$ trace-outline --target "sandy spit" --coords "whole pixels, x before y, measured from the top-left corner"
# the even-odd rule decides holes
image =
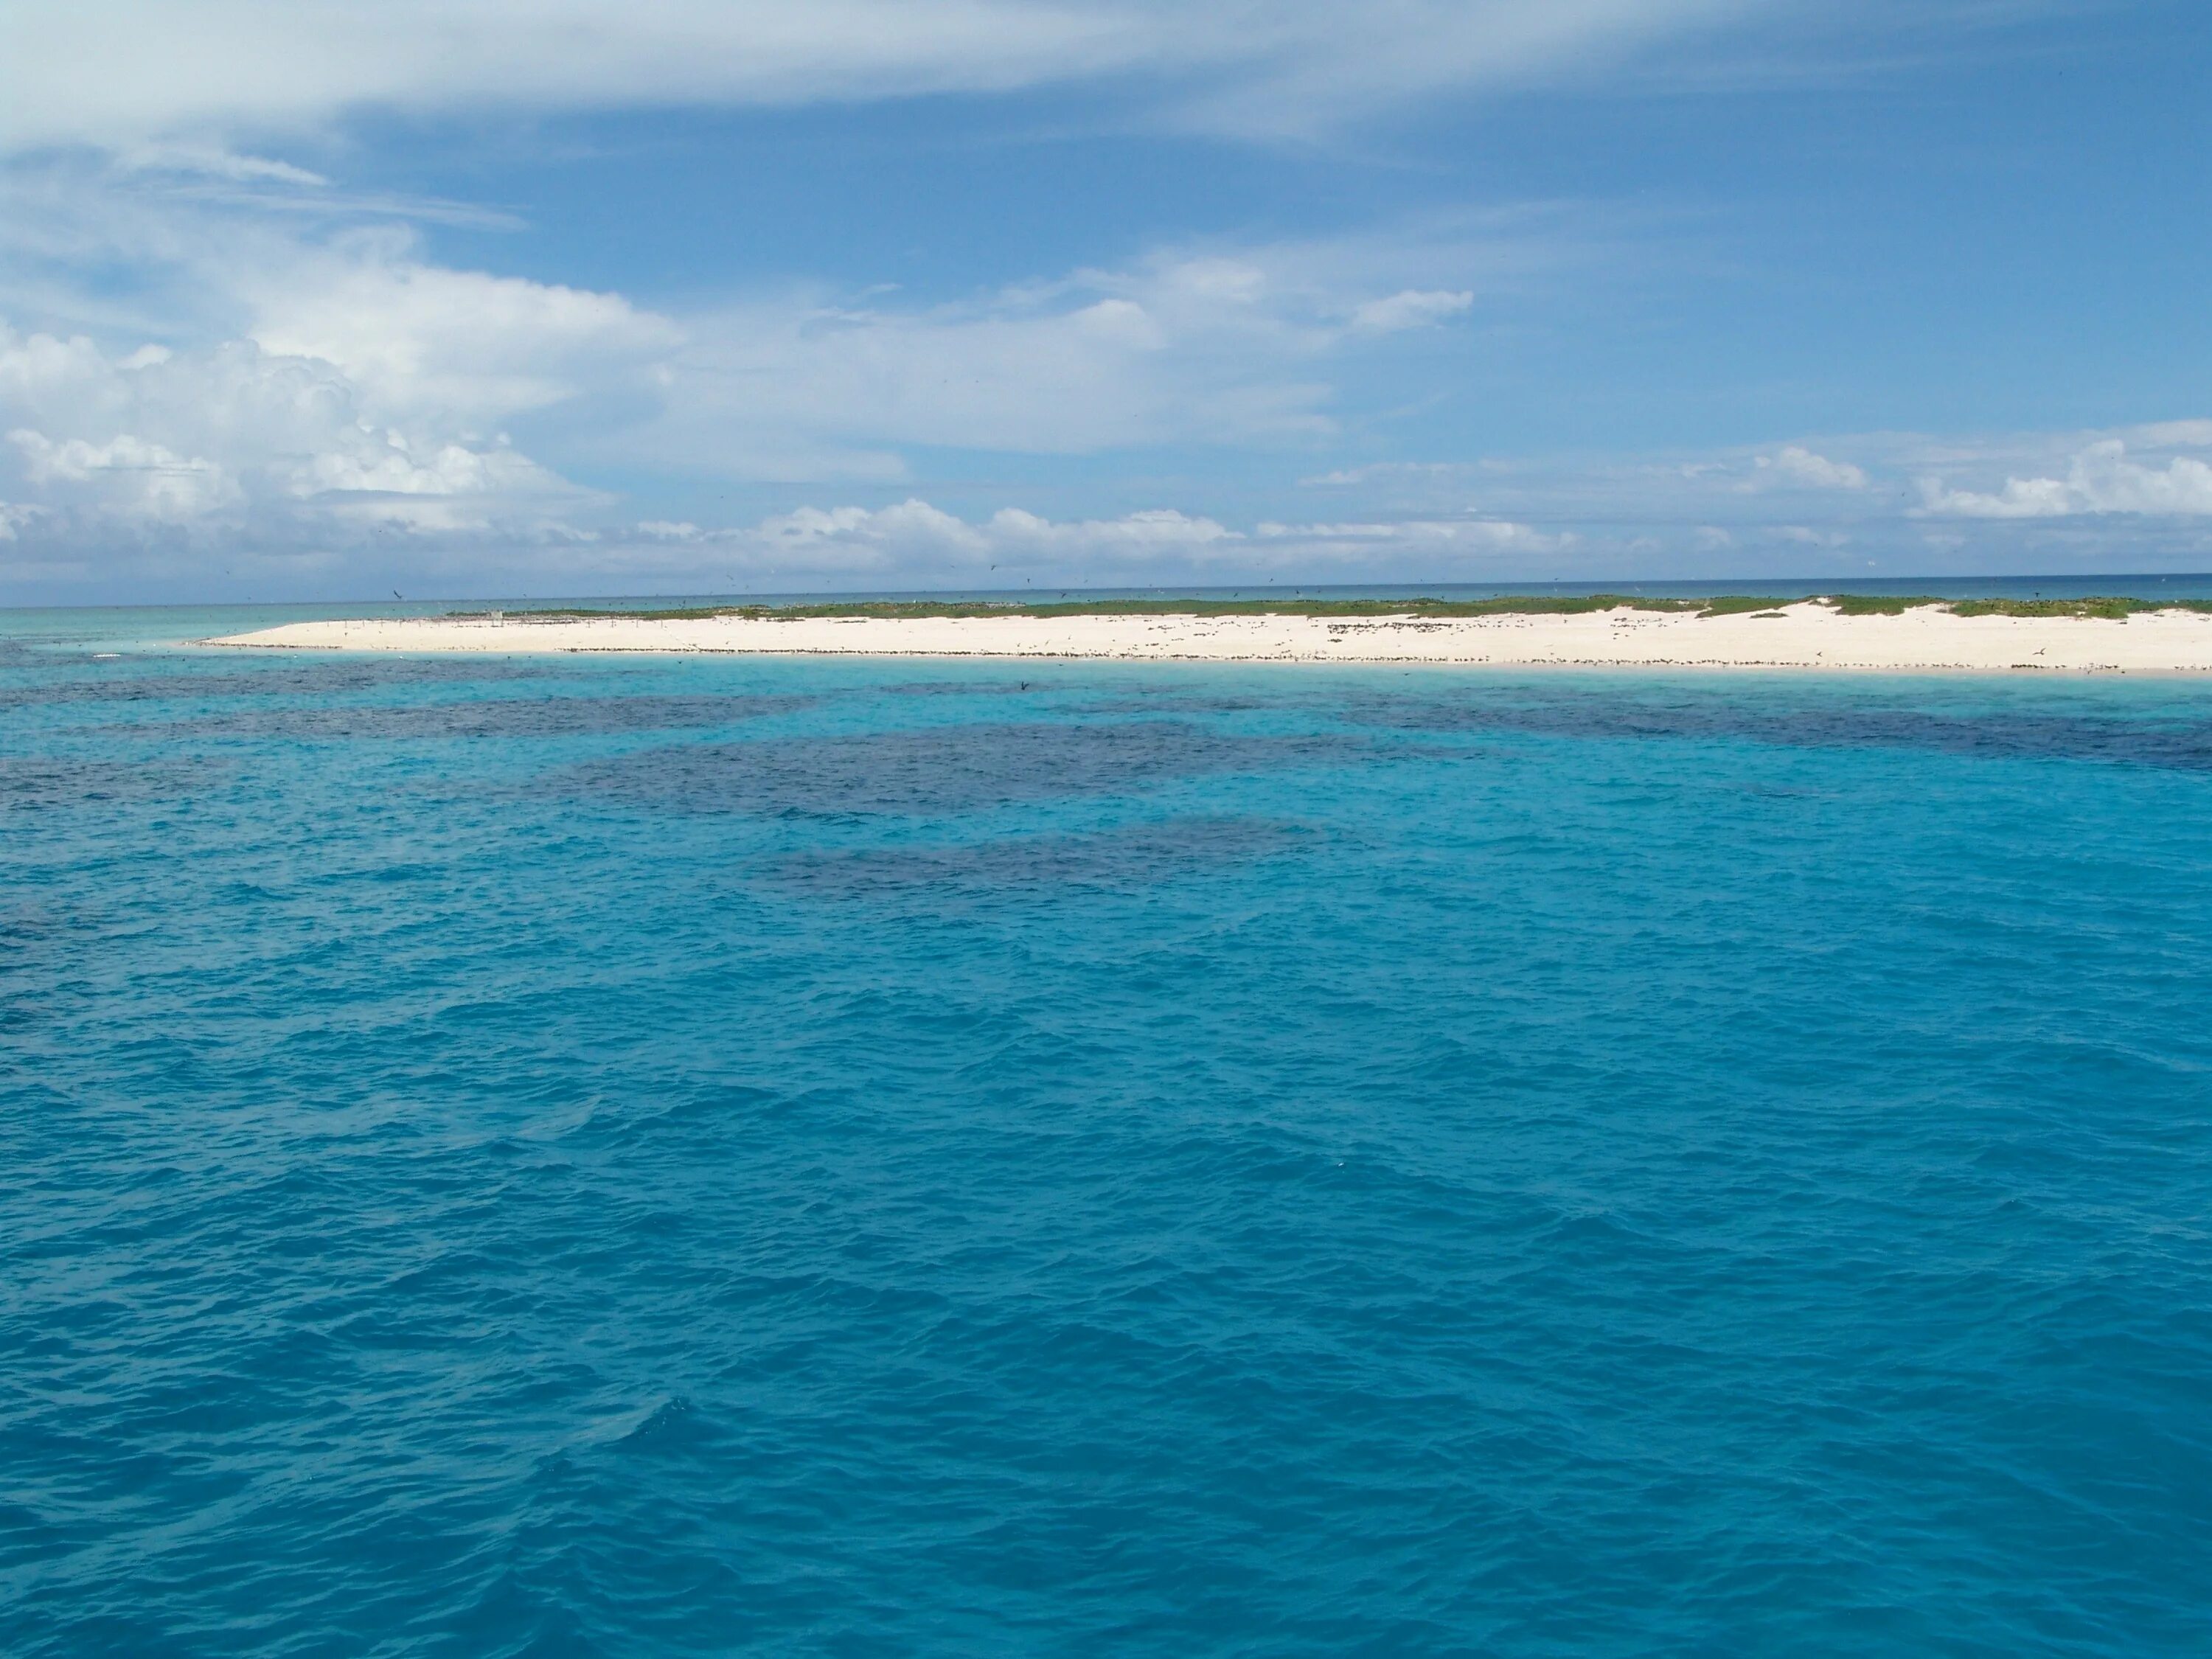
[[[1929,606],[1892,617],[1846,617],[1820,603],[1801,602],[1774,612],[1715,617],[1623,610],[1567,616],[1498,615],[1465,618],[1146,616],[879,618],[536,619],[527,616],[303,622],[204,642],[225,647],[416,653],[651,653],[1053,658],[1230,662],[1409,663],[1466,665],[2006,672],[2212,673],[2212,615],[2176,611],[2142,613],[2126,619],[1963,617]]]

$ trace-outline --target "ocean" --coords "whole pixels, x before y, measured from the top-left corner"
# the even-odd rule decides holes
[[[2212,686],[2184,680],[1903,678],[821,659],[350,658],[197,652],[173,641],[296,611],[0,616],[0,1650],[12,1656],[818,1655],[2154,1655],[2212,1652]]]

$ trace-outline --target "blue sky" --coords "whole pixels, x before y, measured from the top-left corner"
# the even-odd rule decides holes
[[[1395,0],[1366,7],[845,1],[801,7],[665,0],[208,4],[16,6],[0,32],[0,600],[669,592],[1285,580],[1463,580],[2193,569],[2212,568],[2212,232],[2203,161],[2212,149],[2212,9],[2160,0],[1870,0],[1848,8],[1776,0]]]

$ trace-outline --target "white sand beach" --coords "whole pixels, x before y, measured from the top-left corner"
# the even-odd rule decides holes
[[[1962,617],[1931,605],[1891,616],[1846,616],[1819,601],[1802,601],[1773,611],[1714,616],[1624,609],[1575,615],[1499,614],[1468,617],[1163,615],[946,617],[543,617],[523,613],[414,619],[335,620],[294,623],[204,642],[224,647],[406,653],[633,653],[876,655],[1258,662],[1848,671],[2194,674],[2212,672],[2212,615],[2177,610],[2139,613],[2127,618]]]

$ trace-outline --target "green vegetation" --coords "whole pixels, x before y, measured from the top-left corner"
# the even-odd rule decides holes
[[[1855,594],[1830,596],[1829,601],[1842,616],[1900,616],[1905,610],[1940,605],[1945,602],[1935,596],[1883,596]]]
[[[1794,602],[1769,596],[1723,595],[1704,601],[1698,615],[1707,617],[1741,614],[1772,612],[1777,606]]]
[[[1800,603],[1823,603],[1844,616],[1898,616],[1909,609],[1941,606],[1961,617],[2086,617],[2120,620],[2136,613],[2173,608],[2212,615],[2212,600],[2145,600],[2121,596],[2072,599],[1947,599],[1927,595],[1807,595],[1796,601],[1768,596],[1723,595],[1698,599],[1601,593],[1581,596],[1522,595],[1480,599],[1158,599],[1047,601],[853,601],[785,605],[739,605],[687,608],[611,610],[568,608],[507,612],[512,620],[708,620],[725,617],[753,619],[911,618],[1288,616],[1323,618],[1398,617],[1445,619],[1502,615],[1576,615],[1622,609],[1661,613],[1693,612],[1701,617],[1775,612],[1779,606]],[[491,612],[452,613],[482,618]]]
[[[2029,618],[2075,617],[2124,621],[2128,616],[2167,609],[2212,614],[2212,601],[2173,599],[2152,601],[2122,596],[2098,596],[2071,599],[2003,599],[1948,600],[1925,596],[1833,595],[1829,601],[1843,616],[1899,615],[1907,609],[1940,605],[1958,617],[2003,617]]]
[[[1463,617],[1499,614],[1581,614],[1622,608],[1671,612],[1703,611],[1709,601],[1612,594],[1583,596],[1520,596],[1475,600],[1447,600],[1425,598],[1381,599],[1158,599],[1046,601],[857,601],[773,606],[735,605],[707,609],[631,611],[550,610],[529,613],[538,617],[697,619],[719,616],[780,619],[1122,616],[1246,616]]]
[[[2122,620],[2130,615],[2167,609],[2212,614],[2212,601],[2198,600],[2148,601],[2120,596],[2102,596],[2069,600],[1973,600],[1956,602],[1950,606],[1954,614],[1964,616],[1998,615],[2028,617],[2075,617]]]

